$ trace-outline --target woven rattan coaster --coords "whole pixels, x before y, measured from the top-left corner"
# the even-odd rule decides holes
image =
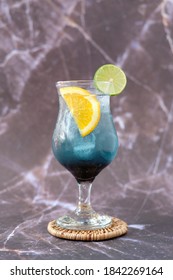
[[[55,220],[49,222],[48,227],[48,232],[52,235],[60,238],[74,240],[89,241],[104,240],[109,239],[123,235],[127,233],[127,224],[123,221],[117,218],[112,218],[112,224],[107,227],[102,229],[90,230],[75,230],[62,228],[57,225]]]

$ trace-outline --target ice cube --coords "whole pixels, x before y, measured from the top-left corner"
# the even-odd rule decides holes
[[[72,144],[73,145],[80,136],[79,128],[77,126],[75,121],[73,117],[71,115],[71,118],[68,123],[66,127],[66,134],[68,139]]]
[[[101,111],[102,113],[107,112],[109,111],[110,105],[110,96],[106,95],[105,96],[103,95],[101,96],[98,97],[98,98],[100,102],[101,107]]]
[[[94,156],[95,146],[95,135],[91,133],[91,134],[88,135],[84,137],[81,136],[77,138],[73,144],[73,150],[74,154],[78,159],[83,160],[92,160],[93,156]]]
[[[99,138],[97,144],[97,148],[100,152],[103,157],[105,158],[110,157],[110,159],[114,157],[116,155],[118,148],[118,138],[116,134],[115,133],[107,132],[106,134],[102,133]]]

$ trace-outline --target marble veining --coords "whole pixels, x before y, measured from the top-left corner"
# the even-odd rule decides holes
[[[23,0],[19,1],[1,0],[0,5],[0,166],[0,259],[173,259],[173,133],[173,0],[130,0],[95,0],[51,0]],[[98,67],[106,62],[120,65],[127,74],[128,83],[123,95],[111,98],[111,107],[119,138],[120,146],[117,158],[95,178],[92,193],[92,203],[94,208],[125,220],[129,226],[128,234],[120,238],[99,242],[73,242],[52,237],[47,231],[47,224],[67,210],[74,210],[76,203],[77,189],[75,179],[54,159],[51,149],[51,139],[57,116],[58,106],[55,84],[57,80],[82,79],[90,79]]]

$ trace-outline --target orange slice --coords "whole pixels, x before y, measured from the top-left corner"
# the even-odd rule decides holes
[[[79,129],[80,133],[83,137],[91,133],[96,127],[100,119],[100,104],[96,97],[96,96],[93,95],[88,91],[82,88],[78,87],[65,87],[60,89],[60,92],[66,103]]]

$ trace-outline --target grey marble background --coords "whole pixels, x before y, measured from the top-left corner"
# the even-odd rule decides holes
[[[173,259],[173,0],[41,0],[0,0],[0,259]],[[90,79],[98,67],[106,63],[112,63],[121,66],[127,75],[128,81],[127,87],[122,95],[111,98],[111,107],[119,138],[120,146],[117,158],[95,179],[92,191],[92,204],[95,209],[125,220],[129,226],[128,234],[122,237],[101,242],[77,242],[59,239],[51,236],[47,231],[47,224],[66,210],[75,208],[77,193],[76,183],[71,174],[54,159],[51,149],[51,139],[58,111],[55,84],[56,80],[83,79]]]

